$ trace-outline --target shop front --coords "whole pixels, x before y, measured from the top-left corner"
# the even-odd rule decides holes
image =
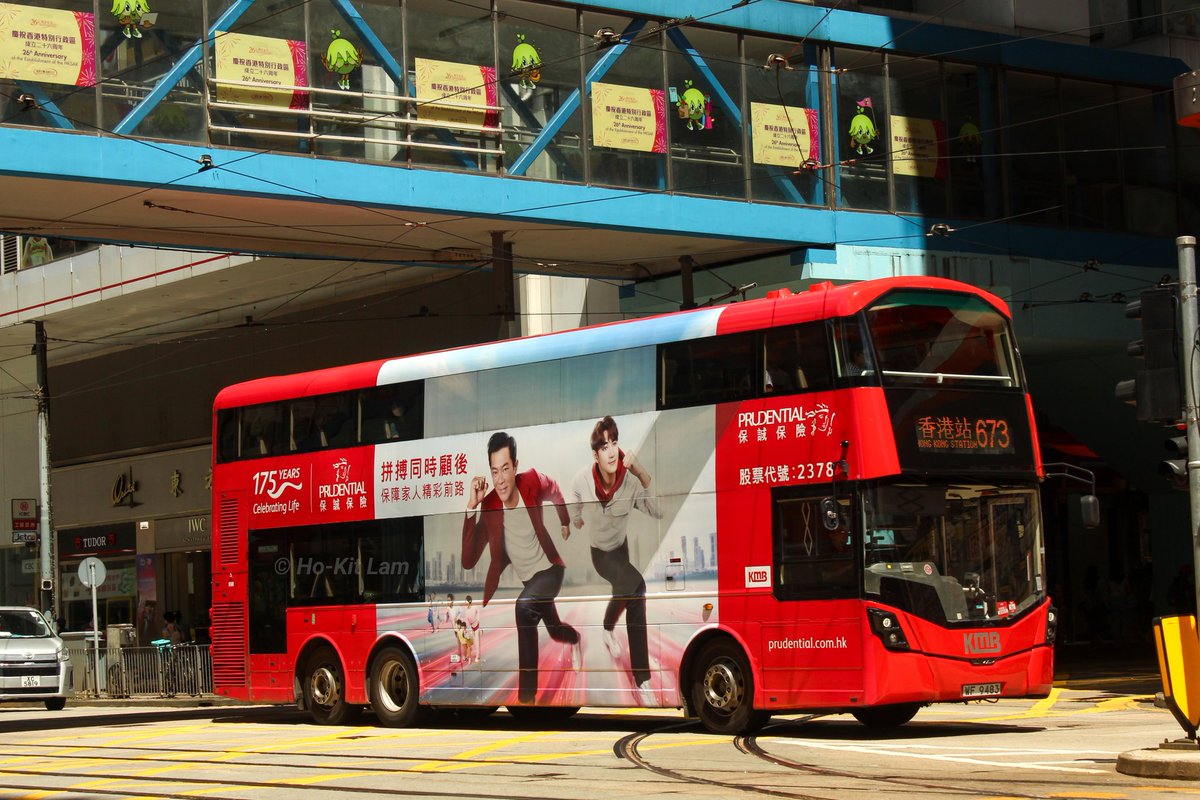
[[[107,625],[126,623],[134,625],[140,646],[162,636],[164,614],[177,613],[186,639],[207,642],[211,596],[211,524],[209,512],[210,449],[206,446],[58,468],[51,477],[58,550],[57,608],[67,630],[90,629],[92,618],[90,590],[78,578],[79,562],[92,555],[104,562],[108,576],[96,593],[100,630]]]

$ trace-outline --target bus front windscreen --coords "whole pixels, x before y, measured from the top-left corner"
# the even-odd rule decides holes
[[[884,385],[931,381],[939,383],[961,383],[1014,388],[1020,381],[1007,319],[994,308],[978,297],[946,293],[909,290],[886,295],[883,301],[867,310],[866,318]]]
[[[1036,488],[987,485],[941,485],[908,483],[878,485],[863,492],[863,533],[866,596],[937,623],[968,624],[1005,619],[1022,614],[1044,596],[1042,529]]]

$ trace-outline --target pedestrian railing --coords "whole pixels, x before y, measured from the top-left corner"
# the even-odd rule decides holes
[[[117,698],[144,697],[195,697],[212,693],[211,646],[191,643],[172,645],[168,643],[147,647],[123,647],[100,651],[101,689],[97,694],[92,653],[89,649],[79,654],[78,664],[83,667],[85,674],[77,689],[87,694]],[[73,662],[75,654],[72,647]]]

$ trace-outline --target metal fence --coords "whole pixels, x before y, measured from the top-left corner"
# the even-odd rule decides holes
[[[118,698],[131,697],[194,697],[212,693],[212,676],[211,649],[209,645],[188,644],[162,647],[139,647],[127,646],[109,649],[101,645],[99,693],[96,688],[94,657],[91,647],[71,646],[72,659],[76,664],[76,690],[85,694]]]

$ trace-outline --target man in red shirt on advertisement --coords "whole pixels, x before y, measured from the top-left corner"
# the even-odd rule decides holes
[[[519,667],[518,700],[522,703],[535,703],[538,683],[538,622],[544,622],[551,639],[571,645],[572,667],[577,670],[582,667],[582,654],[578,630],[560,620],[555,601],[562,584],[565,566],[544,523],[542,506],[545,501],[553,502],[560,521],[563,540],[570,538],[569,517],[561,490],[554,480],[532,469],[519,473],[515,440],[505,432],[496,432],[489,440],[487,449],[493,488],[489,493],[486,477],[477,476],[472,479],[463,529],[462,567],[469,570],[476,565],[486,546],[491,555],[481,603],[486,606],[497,588],[501,572],[511,564],[524,585],[515,607]]]

